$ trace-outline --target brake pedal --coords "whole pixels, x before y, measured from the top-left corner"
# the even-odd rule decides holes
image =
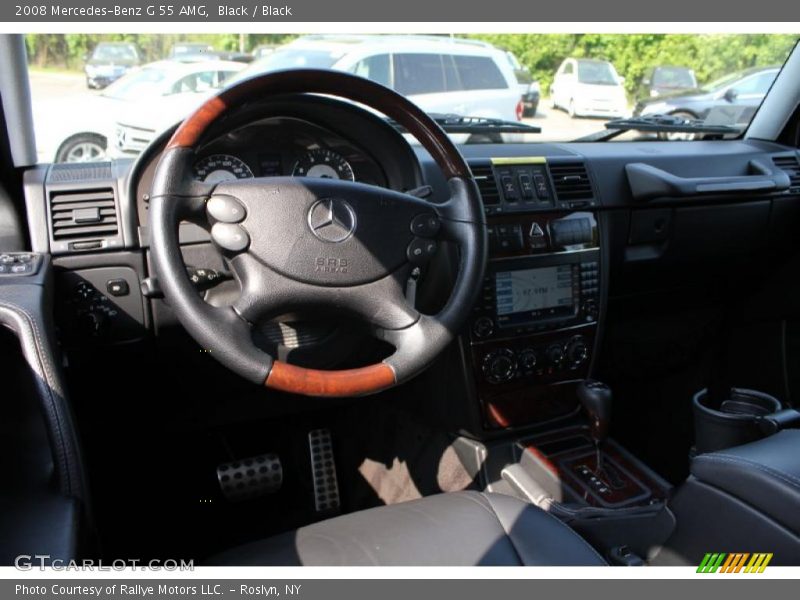
[[[340,507],[340,497],[333,450],[332,438],[330,430],[324,428],[310,431],[308,435],[313,484],[315,507],[316,512],[337,512]]]
[[[279,456],[269,453],[220,464],[217,468],[217,478],[224,497],[231,502],[238,502],[274,493],[280,490],[283,482],[283,471]]]

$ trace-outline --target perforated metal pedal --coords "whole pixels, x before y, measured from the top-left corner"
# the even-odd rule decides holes
[[[340,500],[331,433],[328,429],[311,430],[308,435],[314,494],[315,508],[316,512],[327,512],[338,511],[340,507]]]
[[[275,454],[264,454],[221,464],[217,467],[217,477],[223,494],[227,500],[234,502],[242,501],[277,492],[281,488],[283,481],[283,471],[279,457]]]

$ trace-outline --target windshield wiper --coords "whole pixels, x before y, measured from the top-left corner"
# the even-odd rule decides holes
[[[537,134],[542,132],[540,127],[523,123],[490,118],[461,116],[453,114],[440,114],[433,113],[429,115],[446,133],[485,134],[519,133],[526,134]],[[402,133],[408,133],[406,129],[396,121],[389,119],[388,122]]]
[[[705,134],[715,139],[730,134],[739,134],[742,128],[728,125],[709,125],[699,119],[686,119],[673,115],[657,114],[638,117],[615,119],[609,121],[604,124],[606,129],[582,137],[573,141],[580,142],[593,142],[610,140],[628,131],[634,130],[651,133],[684,133]]]

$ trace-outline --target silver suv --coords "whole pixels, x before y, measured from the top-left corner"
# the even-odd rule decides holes
[[[239,79],[270,71],[293,68],[320,68],[344,71],[374,80],[402,94],[429,113],[516,120],[522,117],[521,91],[513,69],[503,51],[485,42],[436,36],[324,35],[311,35],[299,38],[253,63],[235,78]]]

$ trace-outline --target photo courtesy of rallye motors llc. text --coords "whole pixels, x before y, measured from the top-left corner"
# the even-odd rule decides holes
[[[113,596],[118,594],[122,596],[141,597],[148,597],[156,595],[201,596],[221,596],[227,592],[236,593],[242,596],[268,596],[277,597],[283,595],[291,597],[301,595],[302,584],[287,584],[279,586],[261,584],[257,585],[235,584],[229,582],[224,585],[216,584],[188,585],[181,584],[177,585],[169,584],[148,585],[136,584],[120,584],[112,583],[104,585],[58,584],[37,585],[15,584],[15,596],[40,596],[50,594],[55,596],[90,597]]]

